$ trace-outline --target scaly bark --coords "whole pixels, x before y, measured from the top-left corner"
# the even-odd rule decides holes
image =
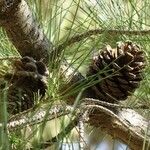
[[[87,105],[87,109],[88,107],[92,112],[89,116],[90,120],[87,122],[96,127],[100,127],[102,131],[106,132],[107,133],[113,137],[114,139],[118,139],[122,141],[126,144],[128,145],[131,150],[140,150],[144,148],[144,150],[150,150],[150,144],[149,146],[150,138],[150,134],[148,128],[149,124],[148,121],[136,112],[134,110],[128,109],[122,109],[117,112],[117,114],[114,113],[108,109],[104,107],[97,105]]]
[[[106,132],[116,139],[119,139],[125,143],[133,150],[139,150],[145,147],[145,149],[149,150],[150,131],[148,131],[149,122],[132,109],[120,108],[116,114],[107,108],[106,107],[106,106],[113,107],[119,107],[119,105],[116,105],[110,104],[106,102],[101,102],[91,99],[83,99],[84,104],[83,104],[76,109],[76,114],[81,113],[83,113],[83,121],[87,122],[96,127],[100,127],[104,132]],[[23,128],[27,125],[32,125],[43,122],[44,117],[46,112],[45,112],[44,108],[41,108],[33,111],[37,112],[33,115],[28,112],[18,115],[13,116],[9,121],[8,126],[8,130],[12,131]],[[58,117],[63,116],[72,112],[75,109],[72,107],[60,105],[57,105],[52,107],[50,111],[47,113],[49,114],[47,120],[50,120],[56,117],[56,113]],[[46,142],[41,144],[43,145],[41,146],[47,147],[58,141],[57,136]],[[64,131],[58,135],[67,135],[68,133],[69,132],[64,133]],[[71,128],[72,130],[76,125],[75,123]],[[65,130],[67,130],[68,132],[67,126]],[[70,131],[70,127],[69,130]]]
[[[20,52],[21,56],[28,56],[32,57],[37,60],[44,59],[44,62],[48,64],[49,59],[51,55],[50,54],[52,51],[52,44],[47,38],[44,34],[40,26],[35,20],[27,3],[23,0],[15,0],[9,1],[1,0],[0,3],[0,25],[5,29],[8,36],[10,40],[14,45],[19,52]],[[8,2],[10,3],[5,3]]]

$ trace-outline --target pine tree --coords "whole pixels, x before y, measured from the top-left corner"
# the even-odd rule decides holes
[[[78,125],[80,130],[75,133],[79,136],[78,142],[81,150],[84,146],[91,147],[84,140],[83,133],[85,122],[90,125],[101,128],[113,137],[120,139],[127,144],[132,149],[149,149],[148,141],[149,139],[148,122],[145,118],[149,118],[149,64],[149,8],[150,4],[147,0],[141,1],[126,1],[122,0],[118,1],[92,1],[88,0],[68,1],[59,0],[51,1],[46,0],[30,1],[29,2],[17,0],[11,1],[7,0],[0,3],[0,24],[2,28],[0,33],[1,42],[0,61],[2,62],[0,66],[1,88],[1,108],[0,119],[1,123],[0,130],[0,144],[2,148],[25,149],[29,140],[32,148],[46,148],[55,144],[58,150],[65,142],[70,146],[69,140],[73,139],[69,137],[73,128]],[[46,132],[52,135],[51,140],[43,139],[44,130],[47,125],[52,125],[56,117],[61,125],[56,127],[61,129],[57,134],[52,133],[54,128],[52,127]],[[29,127],[32,132],[19,133],[23,127],[25,132]],[[117,41],[121,41],[125,44],[115,46]],[[127,39],[133,41],[124,43]],[[35,137],[32,143],[31,136]],[[52,121],[47,124],[48,119]]]

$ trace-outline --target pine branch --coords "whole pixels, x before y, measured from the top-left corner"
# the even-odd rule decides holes
[[[150,35],[150,30],[132,30],[134,31],[130,30],[132,31],[128,30],[113,30],[109,29],[111,30],[103,29],[95,29],[93,30],[89,30],[86,32],[79,34],[76,35],[67,40],[63,43],[57,46],[59,47],[55,48],[59,51],[60,51],[71,45],[73,45],[75,43],[80,42],[80,41],[90,37],[93,36],[99,35],[105,33],[103,34],[108,34],[112,36],[121,35],[125,34],[123,35],[134,36],[138,35],[141,36]]]
[[[43,31],[40,26],[35,20],[29,7],[26,1],[24,0],[1,0],[0,3],[0,25],[5,29],[8,36],[10,40],[14,45],[21,55],[22,56],[28,56],[32,57],[36,60],[38,60],[43,59],[45,63],[49,64],[48,63],[52,52],[52,44],[47,38],[44,34]]]
[[[118,139],[119,139],[125,143],[133,150],[142,149],[144,145],[146,147],[144,148],[150,149],[149,141],[150,139],[149,125],[150,125],[148,120],[147,120],[141,116],[136,112],[134,110],[128,109],[123,109],[118,111],[117,114],[116,114],[110,110],[105,107],[98,105],[93,105],[95,104],[92,105],[88,105],[84,106],[88,109],[89,109],[89,121],[87,122],[96,127],[101,127],[101,129],[111,135],[112,135],[113,138]]]
[[[96,104],[92,101],[92,104],[84,103],[81,105],[75,110],[71,107],[66,106],[68,107],[65,108],[61,106],[55,106],[49,110],[48,115],[51,117],[46,118],[46,121],[53,119],[57,117],[63,116],[72,112],[73,110],[76,114],[80,113],[80,116],[81,114],[79,110],[81,110],[86,113],[86,116],[83,112],[83,121],[85,121],[90,124],[97,127],[101,127],[101,129],[113,136],[113,137],[121,140],[127,144],[128,144],[130,148],[134,150],[141,149],[142,149],[143,145],[144,140],[145,141],[145,145],[148,149],[148,144],[150,137],[148,129],[149,123],[148,121],[141,116],[136,112],[130,109],[124,109],[118,110],[117,114],[107,108],[100,105]],[[43,122],[44,121],[46,112],[44,109],[40,109],[33,115],[26,114],[22,115],[17,115],[13,117],[9,120],[8,129],[11,131],[25,127],[27,125],[32,125]],[[61,140],[63,136],[64,137],[77,125],[79,121],[82,116],[78,117],[75,117],[64,130],[50,140],[43,143],[40,146],[45,148],[49,146],[50,146],[56,142]],[[87,119],[89,116],[89,120]],[[26,118],[31,118],[29,119]]]
[[[98,99],[89,98],[85,98],[84,97],[83,102],[89,104],[94,104],[103,106],[109,108],[115,108],[116,110],[124,108],[125,109],[143,109],[147,110],[150,109],[149,106],[144,105],[132,106],[125,106],[121,104],[116,104],[103,101],[102,101]]]
[[[12,116],[8,121],[7,127],[9,131],[13,132],[14,131],[20,129],[25,128],[27,125],[32,126],[36,124],[42,123],[44,121],[48,121],[53,120],[57,116],[58,118],[65,115],[70,114],[70,113],[73,109],[73,108],[69,106],[58,105],[54,106],[51,106],[53,107],[48,110],[47,109],[43,107],[42,109],[42,107],[35,109],[33,108],[19,114]],[[46,118],[44,117],[47,116]]]

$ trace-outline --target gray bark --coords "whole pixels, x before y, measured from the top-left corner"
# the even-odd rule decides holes
[[[7,4],[7,1],[1,0],[0,3],[0,25],[5,29],[8,36],[10,40],[14,45],[21,55],[22,56],[28,56],[32,57],[37,60],[44,59],[44,62],[48,64],[48,62],[50,58],[52,50],[52,44],[47,38],[44,34],[40,26],[35,20],[27,3],[23,0],[15,0]]]

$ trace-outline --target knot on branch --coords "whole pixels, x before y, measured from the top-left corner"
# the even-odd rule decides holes
[[[7,80],[10,86],[9,87],[8,94],[9,108],[10,110],[13,106],[13,111],[15,107],[15,113],[19,112],[19,110],[22,111],[31,108],[34,104],[34,93],[38,93],[41,97],[41,98],[45,96],[45,94],[47,87],[47,82],[48,70],[45,64],[41,61],[37,61],[30,57],[27,56],[20,59],[14,60],[13,63],[13,69],[12,73],[7,73],[4,75],[4,79]]]

